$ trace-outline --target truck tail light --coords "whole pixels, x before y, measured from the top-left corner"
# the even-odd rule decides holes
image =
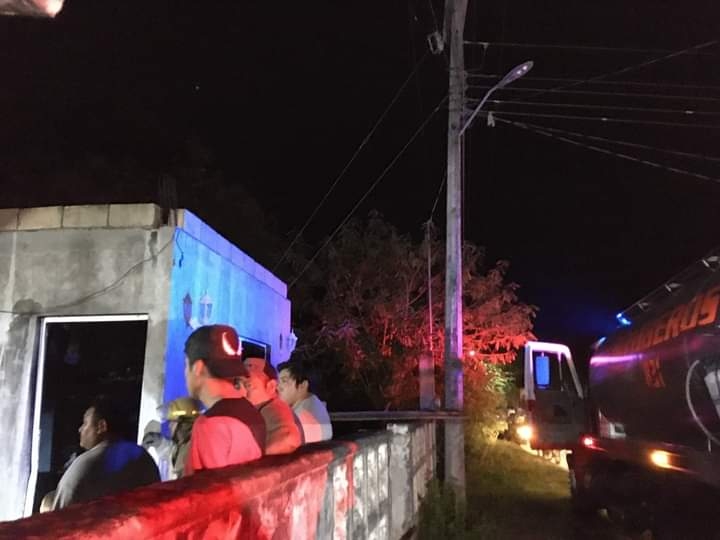
[[[673,469],[674,467],[672,461],[672,455],[668,452],[661,450],[654,450],[650,453],[649,457],[652,464],[659,468],[666,469]]]
[[[595,438],[591,436],[587,435],[583,435],[585,436],[582,436],[580,442],[583,447],[593,449],[597,447],[597,442]]]

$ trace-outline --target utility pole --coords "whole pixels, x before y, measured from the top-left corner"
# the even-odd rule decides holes
[[[445,295],[445,348],[444,352],[445,390],[445,410],[463,412],[463,321],[462,288],[462,143],[460,132],[464,124],[465,69],[464,62],[464,26],[468,0],[446,0],[444,19],[445,43],[449,45],[449,73],[447,167],[446,282]],[[458,501],[465,501],[465,467],[464,428],[462,419],[445,421],[445,481],[455,489]]]

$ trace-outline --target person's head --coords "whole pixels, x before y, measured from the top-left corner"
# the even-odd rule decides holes
[[[278,382],[278,392],[281,398],[291,407],[310,396],[311,391],[309,374],[305,370],[300,361],[294,360],[278,364],[278,371],[279,375]]]
[[[254,405],[258,405],[268,401],[277,396],[277,382],[278,376],[276,371],[270,362],[262,358],[252,357],[245,359],[244,363],[249,373],[243,380],[248,396],[248,400]]]
[[[248,372],[242,361],[241,354],[241,343],[238,335],[232,327],[225,325],[211,325],[201,327],[194,331],[188,338],[185,344],[185,375],[188,392],[194,398],[199,399],[204,388],[213,382],[221,382],[235,387],[235,391],[244,391],[240,378],[247,376]]]
[[[91,449],[109,438],[118,434],[123,420],[123,417],[116,404],[108,398],[104,397],[98,397],[92,403],[85,412],[83,418],[83,422],[78,430],[80,438],[80,446],[87,450]]]

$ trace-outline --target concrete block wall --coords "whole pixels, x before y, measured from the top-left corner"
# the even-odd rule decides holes
[[[62,539],[69,540],[151,538],[241,538],[247,540],[267,540],[271,538],[286,538],[295,540],[354,539],[398,540],[417,523],[418,501],[409,500],[418,492],[412,483],[431,479],[418,476],[418,470],[431,475],[435,470],[434,422],[394,426],[387,430],[345,441],[334,441],[305,446],[292,455],[268,457],[252,464],[205,472],[176,481],[158,484],[116,496],[13,522],[0,523],[0,539],[11,538]],[[413,459],[410,449],[416,449],[421,453]]]
[[[150,203],[118,204],[63,206],[0,209],[0,231],[33,231],[38,230],[84,228],[156,228],[162,225],[161,220],[161,211],[159,207]]]
[[[287,296],[287,285],[269,271],[227,240],[187,209],[181,209],[176,212],[177,226],[182,229],[189,235],[196,239],[241,269],[269,287],[282,296]]]

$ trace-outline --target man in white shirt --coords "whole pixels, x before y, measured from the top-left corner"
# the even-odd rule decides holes
[[[53,511],[73,504],[86,501],[160,481],[159,473],[154,461],[143,448],[132,442],[121,439],[116,433],[122,418],[113,403],[106,398],[98,398],[85,412],[82,424],[79,429],[80,444],[86,451],[74,461],[63,475],[59,483],[52,506]]]
[[[302,425],[305,443],[310,443],[332,439],[332,427],[326,404],[311,392],[309,376],[299,361],[292,360],[279,364],[278,369],[279,374],[278,387],[278,392],[283,400],[290,406]]]

